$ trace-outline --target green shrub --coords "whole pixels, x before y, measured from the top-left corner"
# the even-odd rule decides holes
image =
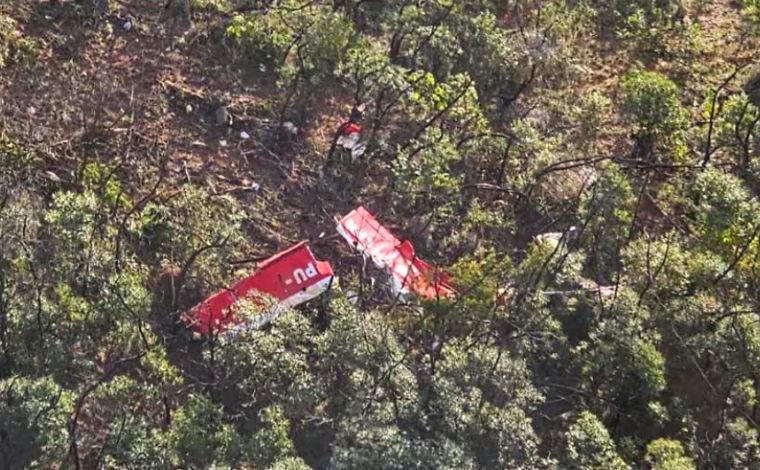
[[[288,75],[298,73],[314,82],[318,82],[323,78],[332,75],[337,65],[345,59],[353,42],[354,34],[353,26],[342,13],[319,7],[292,9],[283,4],[281,7],[267,11],[235,16],[226,29],[226,34],[247,59],[259,64],[263,70],[270,68]]]
[[[0,69],[12,62],[25,62],[33,61],[39,54],[39,43],[33,39],[25,37],[21,34],[17,28],[17,22],[13,19],[7,16],[0,14]]]
[[[603,31],[608,28],[618,37],[634,43],[638,49],[657,53],[680,54],[697,49],[700,43],[700,28],[696,25],[688,29],[682,21],[686,13],[682,0],[615,0],[600,2],[599,11],[599,17]]]
[[[226,36],[232,39],[245,56],[250,60],[274,67],[284,62],[286,53],[293,41],[293,33],[283,21],[281,16],[272,14],[253,13],[248,15],[236,15],[226,29]]]
[[[639,133],[643,135],[655,135],[670,134],[683,127],[686,119],[686,112],[681,104],[677,85],[668,78],[660,73],[640,70],[636,70],[627,74],[623,80],[623,86],[625,97],[623,108],[626,113],[631,116]]]
[[[696,468],[692,459],[684,454],[683,446],[680,442],[664,438],[661,438],[649,443],[646,450],[646,462],[650,465],[653,470],[693,470]]]
[[[627,30],[633,32],[630,28],[635,22],[650,27],[658,27],[670,25],[676,14],[683,6],[681,0],[600,0],[596,2],[599,13],[599,18],[605,25],[609,25],[618,32]]]
[[[16,38],[16,22],[12,19],[3,15],[0,15],[0,68],[4,67],[11,56],[13,51]]]
[[[227,0],[190,0],[190,9],[194,11],[207,10],[205,11],[221,12],[229,10],[230,6]]]
[[[748,19],[755,24],[760,25],[760,0],[742,0],[742,5],[744,8],[744,12]]]

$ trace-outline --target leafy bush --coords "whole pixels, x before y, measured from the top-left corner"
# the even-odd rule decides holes
[[[755,24],[760,25],[760,0],[742,0],[742,5],[744,9],[744,12],[749,20]]]
[[[696,468],[692,459],[685,455],[683,447],[680,442],[668,439],[662,438],[649,443],[647,447],[645,460],[651,466],[652,470],[693,470]]]
[[[338,64],[346,59],[355,35],[353,26],[342,13],[320,7],[302,8],[292,8],[285,4],[264,12],[256,12],[246,15],[236,15],[226,29],[226,36],[230,38],[249,60],[263,65],[263,69],[270,68],[293,75],[298,74],[315,82],[333,74]]]
[[[8,17],[0,14],[0,69],[4,66],[11,53],[12,44],[15,34],[15,21]]]
[[[576,469],[623,470],[630,468],[622,459],[617,452],[615,444],[604,425],[592,412],[584,411],[580,415],[576,422],[571,426],[566,434],[568,445],[566,457],[567,468]]]
[[[683,6],[681,0],[617,0],[607,1],[601,0],[597,2],[597,7],[600,13],[599,18],[605,25],[609,25],[619,34],[637,34],[644,33],[648,30],[655,30],[669,27],[677,13]]]
[[[682,0],[614,0],[610,1],[598,1],[599,17],[602,29],[610,28],[617,37],[631,42],[640,49],[657,53],[664,52],[688,52],[696,47],[693,36],[699,29],[690,29],[685,27],[683,20],[686,13]]]
[[[0,378],[0,464],[5,468],[30,468],[34,469],[51,468],[60,463],[58,457],[65,454],[68,443],[64,432],[73,403],[74,398],[70,392],[63,389],[54,381],[48,377],[32,379],[18,377]]]
[[[248,15],[236,15],[226,29],[226,35],[234,41],[237,46],[241,49],[248,59],[272,67],[279,67],[286,59],[286,55],[293,41],[294,33],[282,19],[280,15],[255,12]]]
[[[33,62],[39,55],[39,51],[40,45],[38,41],[32,38],[26,37],[19,31],[17,22],[13,19],[0,13],[0,69],[12,62]]]
[[[596,141],[599,133],[606,124],[609,117],[609,112],[611,105],[610,99],[603,94],[597,91],[592,91],[582,96],[573,116],[580,126],[579,132],[582,142],[590,144]]]
[[[657,72],[636,70],[627,74],[623,80],[623,88],[625,95],[623,110],[632,117],[638,132],[644,135],[668,135],[683,127],[686,120],[686,112],[681,105],[678,86],[667,77]]]

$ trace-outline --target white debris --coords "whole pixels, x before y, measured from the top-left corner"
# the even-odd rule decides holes
[[[361,134],[356,132],[346,135],[342,135],[338,138],[337,143],[340,146],[346,149],[351,150],[358,144],[361,139]]]
[[[227,141],[225,140],[221,140],[220,139],[219,144],[222,147],[226,147],[227,145]]]
[[[60,177],[56,174],[50,171],[44,171],[45,175],[51,180],[59,183],[62,181]]]
[[[352,290],[347,290],[346,293],[346,298],[351,304],[356,305],[357,305],[359,300],[359,296],[358,293]]]
[[[259,184],[255,182],[252,182],[251,185],[251,190],[255,192],[258,192],[260,189],[261,188]]]
[[[575,242],[580,236],[581,231],[577,226],[572,226],[565,232],[550,232],[537,235],[533,238],[537,243],[542,244],[546,243],[555,248],[561,243],[565,244],[569,242]]]
[[[127,19],[123,24],[122,26],[124,30],[128,32],[132,29],[133,25],[131,19]]]
[[[367,148],[366,142],[362,141],[363,142],[360,142],[351,149],[351,155],[353,159],[360,157],[366,152],[366,148]]]
[[[562,240],[563,232],[550,232],[541,234],[535,236],[534,239],[538,244],[550,243],[555,246]]]
[[[248,140],[251,138],[250,134],[244,131],[241,131],[240,134],[240,138],[243,140]]]
[[[292,122],[288,121],[287,121],[283,123],[282,128],[287,132],[293,135],[293,136],[297,136],[298,134],[298,127],[293,124]]]

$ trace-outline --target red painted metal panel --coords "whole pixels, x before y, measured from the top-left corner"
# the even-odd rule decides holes
[[[435,299],[441,297],[452,297],[457,294],[448,275],[427,263],[416,256],[412,244],[407,241],[401,241],[379,223],[375,217],[363,207],[359,207],[350,213],[338,222],[337,230],[355,249],[370,257],[377,266],[388,270],[392,277],[394,291],[398,293],[407,293],[411,291],[427,299]]]
[[[333,272],[329,263],[317,260],[306,243],[302,242],[262,262],[255,273],[241,280],[228,289],[215,293],[183,315],[183,321],[197,332],[204,334],[223,332],[239,324],[234,315],[234,304],[241,298],[256,298],[256,293],[268,294],[285,306],[295,306],[316,297],[328,288],[333,278]],[[275,315],[265,316],[267,322]]]

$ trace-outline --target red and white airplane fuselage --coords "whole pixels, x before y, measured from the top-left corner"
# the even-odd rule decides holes
[[[259,328],[278,316],[289,307],[300,305],[320,295],[328,289],[333,281],[334,273],[329,263],[317,260],[306,243],[302,242],[262,262],[255,273],[241,280],[231,287],[213,294],[181,317],[185,323],[197,332],[203,334],[227,332],[231,333],[243,329],[254,329]],[[270,296],[278,303],[262,314],[252,319],[242,320],[234,315],[235,305],[240,299],[249,299],[255,302],[262,302],[263,294]]]

